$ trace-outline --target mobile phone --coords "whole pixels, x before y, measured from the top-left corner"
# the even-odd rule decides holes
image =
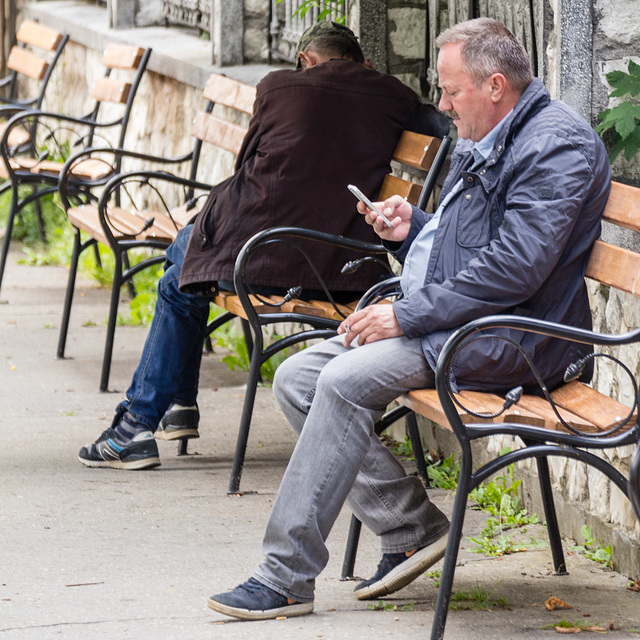
[[[362,202],[372,211],[376,213],[383,221],[389,228],[393,225],[389,220],[355,185],[348,185],[348,188],[352,193],[355,196]]]

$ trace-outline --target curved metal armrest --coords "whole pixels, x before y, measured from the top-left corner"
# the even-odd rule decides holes
[[[154,171],[142,170],[140,171],[133,171],[115,175],[107,182],[98,200],[97,205],[100,222],[106,235],[110,242],[116,242],[112,232],[111,227],[108,222],[109,216],[109,204],[112,196],[125,182],[133,180],[137,180],[141,183],[146,183],[152,180],[171,184],[184,187],[190,190],[194,190],[209,191],[213,185],[196,181],[178,176],[165,171]],[[168,210],[167,215],[171,217]]]
[[[63,206],[65,210],[70,206],[68,189],[69,181],[74,178],[73,169],[77,163],[97,156],[110,167],[110,174],[107,179],[114,179],[114,173],[120,171],[120,161],[124,158],[130,158],[158,164],[179,164],[188,161],[193,157],[191,152],[179,157],[164,158],[131,150],[111,147],[89,147],[70,156],[64,164],[58,179],[58,188]],[[112,156],[114,160],[112,165],[103,156]],[[87,184],[92,184],[92,180],[87,180]],[[105,179],[97,182],[104,183]]]
[[[376,303],[383,299],[394,296],[401,296],[400,277],[396,276],[377,283],[364,293],[356,307],[356,311]]]
[[[440,402],[456,434],[459,421],[448,379],[450,367],[459,350],[472,335],[482,331],[496,329],[514,329],[525,332],[533,332],[551,337],[585,344],[611,346],[630,344],[640,341],[640,329],[616,335],[599,333],[594,331],[528,317],[522,317],[510,315],[494,315],[469,322],[452,334],[445,344],[439,356],[436,369],[436,388]],[[629,370],[633,383],[635,386],[635,379]],[[639,402],[636,396],[636,407]]]
[[[234,269],[234,288],[247,315],[253,320],[257,321],[257,315],[253,309],[250,298],[249,284],[246,280],[246,269],[252,254],[259,249],[276,242],[299,239],[310,240],[342,248],[351,249],[365,253],[388,255],[385,247],[379,244],[370,243],[319,231],[295,227],[275,227],[260,232],[256,234],[246,242],[237,257]],[[288,242],[290,246],[296,246],[292,242]],[[324,283],[320,284],[324,287]]]

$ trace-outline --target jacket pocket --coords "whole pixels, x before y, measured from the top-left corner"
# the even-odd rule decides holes
[[[458,244],[464,248],[478,248],[488,245],[492,238],[492,226],[491,219],[493,211],[498,209],[497,199],[495,195],[495,182],[491,183],[472,173],[466,173],[462,175],[466,186],[459,195],[461,203],[458,208],[459,212],[457,223],[457,236]]]

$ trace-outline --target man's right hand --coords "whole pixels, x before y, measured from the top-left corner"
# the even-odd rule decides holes
[[[412,206],[404,199],[400,195],[395,195],[382,202],[374,203],[391,222],[392,226],[388,227],[378,215],[361,202],[357,203],[357,209],[360,214],[364,216],[365,220],[381,238],[388,241],[401,242],[405,240],[409,232],[410,228],[412,213]]]

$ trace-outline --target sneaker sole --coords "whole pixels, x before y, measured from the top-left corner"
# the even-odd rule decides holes
[[[154,438],[161,440],[168,441],[186,438],[187,439],[199,438],[199,433],[197,429],[190,428],[192,429],[185,428],[180,430],[173,430],[169,432],[162,430],[158,429],[154,434]]]
[[[303,603],[298,603],[264,611],[260,610],[251,610],[228,606],[209,598],[208,603],[209,608],[217,612],[233,617],[244,620],[263,620],[272,619],[280,617],[292,617],[305,615],[313,612],[313,602]]]
[[[360,600],[372,599],[393,593],[413,581],[444,556],[448,539],[448,532],[437,541],[415,553],[400,565],[391,571],[379,581],[354,592],[355,597]]]
[[[103,460],[97,461],[84,459],[80,457],[77,458],[83,465],[94,468],[109,468],[129,470],[141,470],[160,466],[161,463],[159,457],[151,457],[127,462],[118,460],[111,460],[107,461]]]

